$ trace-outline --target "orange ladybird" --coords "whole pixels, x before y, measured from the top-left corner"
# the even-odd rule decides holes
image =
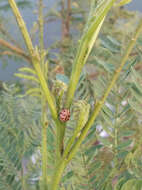
[[[67,109],[62,109],[59,115],[60,121],[65,122],[69,120],[70,118],[70,111]]]

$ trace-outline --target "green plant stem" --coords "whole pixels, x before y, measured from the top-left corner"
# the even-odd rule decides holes
[[[90,13],[92,16],[91,20],[89,19],[86,25],[86,26],[88,29],[83,35],[81,39],[76,57],[74,62],[70,79],[70,81],[67,93],[67,98],[65,107],[68,108],[70,108],[74,95],[79,79],[82,69],[87,60],[88,57],[91,51],[96,40],[102,25],[104,21],[106,15],[109,10],[113,5],[113,3],[117,0],[109,0],[101,7],[101,11],[96,11],[96,15],[99,15],[94,17],[93,16],[93,11],[92,9]],[[94,6],[95,1],[92,1],[91,9],[93,5]],[[63,136],[65,133],[65,127],[63,132]],[[94,22],[90,21],[92,20],[96,20]],[[63,137],[64,140],[64,136]]]
[[[45,95],[44,97],[42,93],[42,98],[41,102],[42,106],[42,116],[41,120],[42,126],[42,190],[48,190],[47,181],[47,162],[48,164],[47,159],[47,129],[48,125],[46,116],[47,104],[45,97]]]
[[[69,108],[72,102],[74,95],[79,79],[82,69],[87,60],[88,57],[91,51],[99,33],[101,27],[103,23],[105,17],[108,12],[113,5],[116,0],[108,0],[103,8],[101,12],[98,12],[98,16],[95,18],[93,19],[96,20],[92,23],[90,23],[90,25],[88,29],[82,37],[80,42],[77,54],[74,62],[72,71],[70,79],[69,86],[67,93],[66,108]]]
[[[51,94],[49,90],[45,79],[40,66],[39,61],[40,63],[40,58],[38,54],[38,52],[35,52],[33,47],[31,39],[28,32],[25,24],[23,18],[22,18],[20,13],[15,2],[15,0],[9,0],[9,3],[12,9],[17,21],[19,27],[23,36],[27,47],[32,58],[32,62],[34,67],[36,71],[40,82],[44,92],[47,100],[54,119],[56,120],[58,118],[54,101]]]
[[[80,111],[78,121],[76,125],[76,129],[75,127],[74,132],[72,136],[68,141],[65,149],[64,152],[63,156],[66,157],[68,154],[70,150],[76,139],[78,134],[80,133],[82,128],[83,128],[84,124],[84,116],[85,112],[84,111]]]
[[[63,130],[64,130],[61,122],[59,121],[58,116],[58,115],[55,104],[54,99],[48,87],[46,80],[44,76],[44,74],[39,63],[40,63],[40,57],[38,51],[35,49],[34,48],[30,37],[28,32],[24,21],[21,15],[15,2],[15,0],[8,0],[14,14],[16,18],[17,22],[22,34],[26,44],[28,50],[32,59],[32,63],[35,70],[39,79],[41,86],[43,90],[44,94],[46,98],[51,112],[53,120],[55,121],[57,129],[57,145],[58,149],[57,156],[60,157],[61,155],[62,144],[63,134]]]
[[[73,157],[76,153],[80,146],[82,142],[85,138],[89,130],[93,124],[100,111],[108,96],[116,82],[119,76],[121,71],[125,64],[129,56],[129,55],[133,48],[139,35],[142,30],[142,19],[139,23],[137,28],[132,38],[132,39],[128,45],[128,46],[125,52],[120,65],[118,69],[115,72],[109,85],[104,94],[104,95],[100,101],[95,104],[94,110],[88,121],[78,139],[71,149],[68,155],[66,156],[63,155],[63,158],[58,169],[56,170],[56,174],[55,176],[54,174],[53,181],[56,181],[56,185],[52,186],[55,188],[52,190],[56,190],[60,181],[61,176],[61,170],[62,172],[64,171],[63,167],[64,165],[64,169],[68,163]],[[61,165],[61,169],[60,167]]]
[[[64,159],[64,161],[61,160],[58,165],[56,169],[54,170],[58,172],[54,172],[54,176],[53,177],[51,186],[51,190],[57,190],[60,180],[62,176],[62,174],[67,164],[68,163],[66,159]]]
[[[40,38],[39,42],[40,40],[40,50],[44,50],[44,25],[43,10],[43,0],[39,0],[39,24]]]
[[[26,190],[26,185],[25,180],[26,182],[24,174],[24,168],[22,164],[21,172],[21,176],[22,186],[22,190]]]
[[[15,0],[8,0],[9,3],[11,7],[16,18],[18,24],[21,31],[27,47],[31,56],[32,54],[33,56],[34,50],[31,39],[28,32],[26,28],[26,26],[23,19],[22,18],[15,2]]]
[[[104,95],[100,101],[96,103],[96,105],[92,114],[80,136],[70,152],[68,156],[68,159],[71,160],[74,155],[82,142],[87,134],[88,131],[93,124],[102,107],[106,100],[108,96],[116,82],[119,76],[122,69],[126,63],[126,62],[129,57],[129,55],[133,48],[136,42],[136,41],[142,30],[142,19],[141,19],[135,32],[132,38],[132,39],[128,45],[128,47],[127,47],[123,57],[121,63],[119,67],[115,72],[109,85],[104,94]]]
[[[45,105],[46,107],[46,102],[41,102],[43,103],[42,107],[43,105],[42,116],[42,190],[46,190],[48,189],[47,184],[47,126],[48,126],[46,118],[46,114],[45,109],[46,111]]]
[[[119,105],[116,105],[115,121],[114,126],[114,150],[115,156],[114,160],[115,168],[117,168],[117,161],[118,147],[117,149],[118,145],[118,128],[117,119],[119,111]],[[119,87],[118,88],[119,90]]]
[[[87,165],[86,161],[87,163],[85,156],[86,155],[82,152],[81,151],[81,155],[84,168],[87,173],[87,177],[88,185],[89,189],[93,188],[90,186],[92,186],[90,182],[91,177],[89,173],[89,167],[88,169]]]
[[[42,89],[41,87],[42,97],[41,101],[42,107],[42,115],[41,119],[42,127],[42,190],[48,190],[47,177],[47,129],[48,125],[46,116],[47,106],[46,98],[45,97]],[[44,44],[43,33],[44,29],[43,24],[43,1],[41,0],[39,0],[39,28],[40,48],[40,63],[43,74],[44,72],[44,76],[45,78],[44,65],[44,57],[45,59],[44,50]]]

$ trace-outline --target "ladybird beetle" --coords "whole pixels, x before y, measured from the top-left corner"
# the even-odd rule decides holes
[[[59,115],[60,121],[65,122],[69,120],[70,118],[70,111],[67,109],[62,109]]]

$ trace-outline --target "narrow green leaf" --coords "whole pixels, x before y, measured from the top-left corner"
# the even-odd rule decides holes
[[[96,57],[94,57],[94,61],[93,62],[94,64],[98,64],[98,65],[103,67],[107,72],[112,73],[113,72],[115,68],[113,64],[108,63],[101,60]]]
[[[114,126],[112,122],[112,119],[108,117],[108,115],[102,111],[101,110],[102,116],[103,118],[108,125],[109,126],[113,128],[114,128]]]
[[[129,130],[124,130],[120,133],[120,137],[127,137],[131,136],[135,134],[135,131]]]
[[[112,132],[112,128],[110,128],[104,124],[104,126],[102,123],[102,127],[108,135],[109,135],[113,138],[114,138],[114,134]]]
[[[129,180],[122,186],[121,190],[141,190],[142,186],[142,180],[135,179],[131,179]]]
[[[121,188],[123,185],[123,183],[124,185],[127,180],[125,177],[121,177],[118,181],[114,188],[114,190],[121,190]]]
[[[22,67],[18,70],[21,72],[25,72],[33,74],[37,75],[36,74],[35,70],[32,69],[28,67]]]
[[[142,94],[142,87],[139,83],[138,80],[139,78],[139,80],[142,79],[142,77],[138,74],[140,73],[136,72],[134,68],[131,68],[132,74],[132,79],[136,87],[137,87],[141,94]]]
[[[129,152],[127,151],[121,151],[123,152],[119,152],[117,156],[118,159],[121,159],[119,158],[123,159],[127,156]]]
[[[102,143],[103,143],[104,146],[112,147],[112,143],[110,142],[108,138],[100,137],[99,135],[98,140]]]
[[[37,83],[39,83],[39,81],[36,77],[23,74],[17,73],[13,74],[17,77],[24,79],[35,81]]]
[[[132,87],[131,90],[132,94],[141,105],[142,103],[142,95],[136,87]]]
[[[127,147],[131,145],[129,144],[131,144],[133,140],[129,139],[129,140],[123,142],[119,144],[120,145],[116,148],[120,149],[118,150],[123,149]]]
[[[26,91],[26,95],[31,95],[37,93],[40,95],[41,91],[41,89],[39,88],[32,88]]]
[[[73,171],[69,171],[62,179],[62,183],[64,183],[66,181],[71,179],[71,178],[74,174],[74,172]]]
[[[136,111],[136,115],[138,111],[140,113],[142,114],[142,107],[138,102],[131,100],[128,101],[133,110],[135,110]]]
[[[101,44],[106,48],[111,51],[111,52],[116,53],[120,52],[120,46],[119,42],[118,42],[114,39],[108,36],[107,37],[105,36],[101,38]]]

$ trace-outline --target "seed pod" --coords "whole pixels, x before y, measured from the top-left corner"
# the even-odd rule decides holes
[[[62,109],[59,115],[60,121],[65,122],[69,120],[70,118],[70,111],[67,109]]]

